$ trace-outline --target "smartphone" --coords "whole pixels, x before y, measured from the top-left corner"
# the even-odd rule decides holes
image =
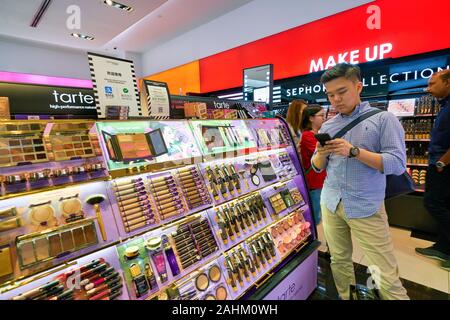
[[[325,146],[326,141],[328,141],[332,140],[332,139],[328,133],[318,133],[320,134],[315,134],[314,137],[318,140],[321,145],[321,146]]]

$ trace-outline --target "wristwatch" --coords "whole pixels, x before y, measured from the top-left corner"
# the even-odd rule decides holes
[[[443,169],[446,165],[445,163],[441,161],[437,161],[436,163],[436,167],[439,169]]]
[[[352,158],[357,157],[360,153],[360,149],[357,147],[352,147],[351,149],[350,147],[349,156],[347,157]]]

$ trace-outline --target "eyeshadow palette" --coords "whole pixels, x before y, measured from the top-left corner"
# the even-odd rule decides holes
[[[94,220],[88,220],[86,221],[76,222],[45,232],[39,232],[17,237],[16,244],[19,261],[19,265],[21,269],[25,269],[58,257],[64,254],[76,251],[89,246],[97,244],[98,240]]]
[[[60,133],[50,136],[49,139],[51,145],[55,160],[58,161],[71,160],[79,158],[84,158],[91,157],[95,156],[94,149],[89,137],[88,133],[72,132],[74,133]]]
[[[0,124],[0,134],[6,133],[11,134],[15,133],[16,131],[20,133],[21,135],[25,131],[27,132],[31,131],[42,132],[44,129],[46,124],[42,123],[18,123],[16,124],[12,123],[8,123],[6,124]]]
[[[287,208],[286,204],[283,199],[280,193],[277,193],[269,198],[269,200],[274,211],[277,214],[286,209]]]
[[[99,148],[97,140],[97,147],[93,145],[92,137],[95,137],[89,133],[94,124],[93,122],[84,122],[82,123],[52,123],[51,126],[50,133],[45,135],[45,140],[48,151],[51,151],[50,160],[61,161],[78,159],[94,157],[99,154],[97,148]]]
[[[31,134],[33,135],[12,135],[6,136],[4,135],[0,136],[0,167],[15,166],[48,161],[47,155],[43,140],[41,135]]]

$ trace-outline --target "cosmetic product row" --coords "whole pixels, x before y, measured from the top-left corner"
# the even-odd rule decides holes
[[[407,163],[414,164],[428,164],[429,153],[428,152],[428,145],[427,143],[421,144],[423,143],[412,143],[407,145],[406,153],[407,157]]]
[[[255,193],[247,197],[234,201],[213,209],[211,209],[211,213],[217,226],[218,237],[222,242],[226,246],[247,237],[250,234],[267,224],[268,218],[266,207],[260,193]]]
[[[194,221],[180,225],[175,232],[171,233],[171,240],[173,241],[177,258],[181,265],[181,269],[185,270],[186,269],[212,254],[218,250],[218,246],[207,218],[196,218]]]
[[[277,255],[275,250],[275,246],[271,236],[268,232],[262,232],[246,241],[245,245],[241,244],[235,247],[231,250],[225,253],[223,261],[225,269],[227,270],[227,282],[235,293],[246,289],[258,276],[264,273],[271,268],[277,259]]]
[[[278,154],[278,160],[279,160],[281,164],[281,168],[277,168],[277,175],[278,175],[280,179],[286,179],[291,178],[297,175],[297,170],[296,170],[294,165],[292,162],[290,155],[286,152],[282,152]]]
[[[402,124],[404,128],[405,132],[405,139],[430,139],[431,131],[433,127],[434,123],[434,119],[411,119],[409,120],[402,120]]]
[[[41,263],[65,256],[70,253],[80,250],[86,247],[98,244],[98,239],[94,221],[90,219],[83,220],[69,223],[63,226],[57,227],[41,232],[37,232],[17,237],[16,242],[17,252],[19,263],[21,269],[29,268]]]
[[[295,205],[304,203],[303,197],[297,187],[293,187],[289,189],[287,188],[282,190],[277,193],[270,196],[269,201],[275,214],[279,214],[283,211]]]
[[[419,186],[424,186],[426,182],[426,176],[427,170],[425,169],[421,170],[417,169],[413,169],[410,174],[415,184]]]
[[[225,280],[222,274],[222,270],[216,262],[212,262],[189,275],[175,282],[171,288],[172,294],[170,291],[167,297],[171,300],[227,300],[229,295]]]
[[[155,205],[162,220],[166,220],[178,217],[188,212],[188,209],[183,196],[181,188],[175,180],[173,174],[169,172],[163,175],[155,177],[149,177],[148,182],[150,191],[155,201]]]
[[[59,185],[68,184],[74,182],[86,181],[107,176],[103,166],[103,163],[99,162],[97,163],[83,164],[81,165],[56,169],[45,169],[38,171],[25,172],[12,174],[1,176],[1,181],[3,188],[3,194],[22,192]]]
[[[253,128],[253,133],[256,138],[257,143],[259,150],[263,149],[280,147],[284,146],[288,144],[289,138],[288,134],[284,128],[284,126],[278,125],[274,128]]]
[[[210,205],[212,201],[206,185],[200,171],[197,166],[193,166],[185,168],[175,171],[182,190],[183,194],[188,206],[189,210],[192,210],[206,205]]]
[[[122,296],[122,279],[118,272],[107,262],[103,258],[99,258],[79,267],[71,269],[57,276],[51,281],[39,287],[20,294],[12,298],[12,300],[112,300]]]
[[[228,164],[224,163],[220,165],[217,164],[209,166],[206,166],[205,170],[206,176],[208,180],[211,193],[216,201],[222,198],[225,199],[232,197],[236,197],[242,193],[242,189],[243,187],[241,179],[242,175],[239,175],[234,163]],[[246,182],[247,186],[249,184]]]
[[[136,178],[120,180],[112,183],[124,229],[128,233],[139,229],[149,225],[155,225],[159,223],[159,217],[153,204],[149,194],[146,189],[144,180],[141,176]]]
[[[435,100],[432,95],[426,95],[416,99],[416,115],[431,114],[433,113],[436,105]]]
[[[106,106],[106,119],[115,120],[127,120],[129,115],[129,106]]]
[[[300,208],[293,213],[285,217],[278,222],[274,225],[269,228],[269,231],[273,238],[277,249],[279,254],[283,257],[285,256],[306,239],[310,234],[310,223],[306,221],[303,216],[303,212]]]
[[[56,205],[51,201],[30,204],[27,209],[26,213],[19,213],[19,210],[15,207],[11,207],[0,210],[0,232],[4,232],[23,227],[26,227],[28,232],[43,231],[47,229],[80,220],[84,219],[85,215],[82,202],[79,197],[79,194],[73,194],[66,197],[61,197],[56,201]]]

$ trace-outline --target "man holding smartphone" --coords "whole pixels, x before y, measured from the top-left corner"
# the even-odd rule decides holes
[[[327,175],[322,192],[321,203],[325,235],[331,255],[331,267],[337,289],[342,299],[350,299],[350,284],[356,284],[352,258],[353,249],[351,236],[353,235],[367,258],[374,282],[383,299],[409,299],[400,279],[384,205],[386,182],[386,174],[402,175],[406,168],[406,156],[403,127],[395,116],[388,112],[380,112],[363,121],[350,130],[341,138],[327,141],[324,147],[317,143],[316,151],[311,161],[313,169],[318,173],[326,169]],[[359,67],[345,63],[341,63],[323,73],[321,80],[326,89],[329,101],[338,112],[336,116],[323,124],[320,133],[327,133],[332,137],[358,117],[374,110],[368,102],[361,102],[360,96],[363,86]]]

